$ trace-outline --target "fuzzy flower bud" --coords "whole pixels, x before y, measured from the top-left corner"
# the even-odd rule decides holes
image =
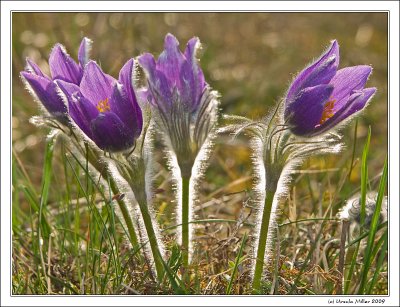
[[[356,223],[356,224],[360,224],[361,216],[361,199],[360,195],[356,195],[347,201],[345,206],[342,209],[339,214],[340,219],[345,220]],[[376,202],[378,194],[375,192],[370,192],[366,194],[365,213],[365,225],[368,226],[370,225],[376,206]],[[383,198],[380,215],[380,223],[387,221],[387,214],[388,208],[387,206],[388,202],[387,196]]]

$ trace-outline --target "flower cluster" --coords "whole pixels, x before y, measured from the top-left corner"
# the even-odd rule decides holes
[[[177,216],[179,228],[177,235],[181,242],[182,264],[186,270],[189,265],[191,251],[196,187],[203,172],[218,131],[233,131],[236,135],[242,131],[250,131],[254,137],[251,143],[254,149],[254,164],[259,181],[259,202],[255,212],[257,220],[252,248],[254,253],[252,260],[253,288],[256,292],[260,289],[265,259],[273,242],[276,225],[275,214],[279,197],[283,195],[288,182],[290,171],[306,157],[316,154],[338,152],[341,146],[340,136],[335,130],[364,108],[376,92],[376,88],[364,88],[372,70],[371,66],[361,65],[339,69],[339,44],[334,40],[324,53],[295,77],[282,101],[270,114],[260,121],[254,121],[236,116],[231,118],[240,122],[217,129],[219,97],[206,82],[197,57],[200,41],[195,37],[189,40],[183,53],[179,48],[179,41],[171,34],[167,34],[164,43],[164,49],[157,59],[151,53],[144,53],[136,59],[131,58],[122,67],[117,78],[105,73],[95,61],[88,59],[92,41],[84,37],[80,45],[77,62],[68,54],[62,45],[56,43],[49,57],[50,76],[46,75],[32,60],[27,59],[26,69],[21,72],[22,79],[33,96],[44,108],[44,118],[51,122],[56,122],[59,128],[98,173],[104,182],[108,183],[114,191],[126,191],[133,210],[129,210],[122,199],[118,199],[123,219],[127,226],[132,245],[137,244],[136,231],[140,233],[141,244],[150,246],[147,251],[152,261],[151,266],[160,283],[164,278],[165,255],[154,212],[149,206],[152,168],[151,160],[153,131],[163,139],[173,175],[177,181]],[[359,211],[358,198],[348,204],[343,214],[354,220]],[[142,89],[136,86],[138,63],[143,70],[146,78],[146,84]],[[372,206],[373,200],[368,200],[367,210]],[[189,273],[182,278],[191,278]],[[138,216],[131,216],[132,211]]]
[[[113,152],[126,150],[133,146],[142,129],[142,115],[132,83],[132,76],[135,63],[133,59],[129,60],[121,69],[118,80],[103,72],[96,62],[89,60],[89,53],[91,42],[88,38],[84,38],[78,52],[79,65],[70,57],[63,46],[58,43],[52,50],[49,59],[51,78],[45,75],[35,63],[28,59],[26,70],[21,75],[50,115],[61,123],[68,125],[75,123],[83,133],[97,145],[102,150]]]

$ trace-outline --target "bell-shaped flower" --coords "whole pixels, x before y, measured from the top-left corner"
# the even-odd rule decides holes
[[[134,68],[134,60],[130,59],[123,67],[120,72],[118,81],[111,76],[103,72],[96,62],[90,60],[85,67],[80,86],[63,80],[57,80],[56,83],[60,89],[65,95],[68,107],[68,112],[70,116],[76,124],[100,149],[111,152],[123,151],[128,149],[133,146],[135,141],[139,136],[141,132],[143,123],[142,113],[137,101],[135,91],[132,83],[132,79]]]
[[[335,39],[326,52],[324,52],[320,58],[307,67],[297,75],[290,86],[285,99],[285,109],[284,113],[285,123],[295,135],[310,137],[321,134],[333,128],[343,121],[364,108],[368,102],[376,92],[376,88],[364,88],[367,81],[372,71],[371,66],[363,65],[348,67],[338,70],[339,62],[339,46]]]
[[[31,93],[45,108],[50,114],[52,116],[63,123],[67,123],[67,107],[61,98],[58,94],[56,84],[52,81],[57,80],[62,80],[77,85],[79,85],[83,76],[83,71],[84,67],[88,61],[91,44],[91,40],[85,37],[81,43],[78,53],[79,65],[67,53],[65,48],[60,44],[56,44],[51,51],[49,58],[49,65],[51,76],[51,78],[42,72],[38,65],[29,59],[25,60],[27,61],[26,69],[20,73],[22,79],[27,86]]]
[[[202,94],[206,85],[203,73],[196,58],[196,50],[200,44],[198,38],[193,38],[188,42],[184,53],[180,52],[178,40],[171,34],[167,34],[164,43],[164,50],[160,55],[156,62],[152,54],[146,53],[138,58],[139,63],[143,68],[148,79],[150,94],[149,101],[155,106],[164,110],[170,109],[174,103],[178,103],[185,107],[187,111],[194,112],[199,106]]]
[[[166,34],[164,42],[164,50],[156,61],[152,54],[146,53],[138,57],[138,61],[144,71],[147,78],[147,87],[143,94],[154,110],[155,120],[165,138],[166,143],[176,156],[178,163],[181,167],[183,172],[190,173],[195,159],[205,143],[212,138],[217,120],[218,108],[217,93],[211,90],[205,80],[196,55],[200,45],[199,39],[195,37],[189,40],[183,54],[179,48],[179,41],[171,34]]]

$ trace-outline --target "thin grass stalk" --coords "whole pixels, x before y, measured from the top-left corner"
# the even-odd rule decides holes
[[[360,204],[361,202],[360,221],[361,231],[365,229],[366,204],[367,185],[368,179],[368,172],[367,161],[369,149],[371,134],[371,127],[369,127],[368,133],[367,140],[365,144],[362,156],[361,175],[361,196]]]
[[[340,244],[340,251],[338,269],[340,279],[336,286],[336,294],[342,294],[343,292],[344,269],[345,255],[345,247],[347,236],[349,230],[350,222],[347,220],[343,220],[342,225],[341,237]]]
[[[360,246],[360,241],[358,241],[353,254],[352,257],[351,264],[346,278],[344,281],[344,293],[342,294],[349,294],[350,283],[352,279],[353,275],[353,274],[357,260],[358,253]]]
[[[388,230],[387,228],[383,236],[384,240],[382,248],[381,248],[379,257],[376,263],[376,266],[374,274],[372,279],[370,283],[368,288],[367,293],[371,294],[372,292],[373,287],[375,284],[378,278],[378,276],[381,270],[384,260],[386,256],[386,252],[388,248]]]
[[[260,289],[264,263],[266,247],[267,240],[271,213],[274,198],[275,194],[275,191],[266,191],[265,204],[263,209],[263,213],[261,222],[261,226],[259,238],[256,255],[257,255],[255,269],[252,284],[253,291],[256,293],[259,293]]]
[[[355,120],[355,125],[353,139],[353,144],[352,155],[349,172],[348,175],[348,180],[350,180],[354,164],[355,153],[357,141],[357,135],[358,123],[358,119]]]
[[[38,243],[40,255],[40,258],[44,275],[46,279],[47,285],[47,290],[48,294],[51,294],[51,283],[48,272],[46,272],[46,268],[44,260],[44,256],[43,247],[40,240],[43,240],[42,236],[50,241],[50,228],[46,229],[43,225],[47,225],[42,223],[42,217],[44,217],[43,211],[47,205],[48,195],[49,191],[52,172],[52,163],[54,150],[54,146],[55,138],[51,136],[48,140],[46,145],[45,158],[43,170],[43,178],[41,196],[39,210],[39,217],[38,224],[39,222],[38,233]]]
[[[351,241],[346,247],[346,249],[349,248],[354,245],[361,242],[364,238],[368,237],[370,231],[365,231],[367,232],[362,233],[359,237]],[[378,231],[388,226],[388,222],[387,221],[380,224],[377,229]]]
[[[231,292],[234,280],[239,266],[240,260],[241,260],[244,248],[247,238],[247,233],[245,233],[242,240],[240,248],[236,257],[235,263],[233,269],[232,268],[232,273],[230,277],[228,286],[226,290],[226,294],[229,295]]]

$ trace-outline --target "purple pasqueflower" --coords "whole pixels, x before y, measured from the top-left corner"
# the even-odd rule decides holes
[[[57,80],[61,80],[78,85],[82,79],[84,67],[88,61],[89,53],[92,41],[86,37],[82,39],[78,53],[79,65],[67,54],[65,47],[60,44],[56,44],[51,51],[49,58],[49,65],[51,76],[51,78],[42,72],[38,65],[29,59],[25,60],[27,61],[26,69],[20,73],[23,80],[33,94],[53,117],[64,123],[67,123],[67,107],[61,98],[58,94],[56,84],[52,81]]]
[[[103,150],[113,152],[122,151],[131,147],[139,136],[141,132],[143,122],[142,113],[137,101],[135,91],[132,84],[132,77],[135,65],[134,60],[130,59],[122,68],[120,72],[118,81],[111,76],[103,72],[96,62],[90,60],[85,67],[80,85],[68,82],[64,80],[57,80],[56,83],[66,97],[69,115],[81,130]]]
[[[364,88],[369,76],[372,71],[372,67],[365,65],[360,65],[337,70],[339,63],[339,45],[335,39],[320,58],[311,64],[298,74],[290,86],[285,99],[285,110],[284,112],[285,122],[293,133],[300,136],[305,136],[309,137],[321,134],[329,130],[350,116],[364,108],[368,102],[376,92],[376,88]]]
[[[170,109],[175,102],[181,104],[190,112],[195,112],[199,106],[202,94],[206,85],[203,73],[198,64],[196,56],[196,51],[200,44],[199,39],[195,37],[189,40],[183,54],[180,50],[178,40],[171,34],[166,34],[164,44],[164,50],[160,55],[156,62],[152,54],[146,53],[142,55],[138,58],[138,62],[142,67],[147,77],[150,91],[149,102],[155,106],[164,110]]]

